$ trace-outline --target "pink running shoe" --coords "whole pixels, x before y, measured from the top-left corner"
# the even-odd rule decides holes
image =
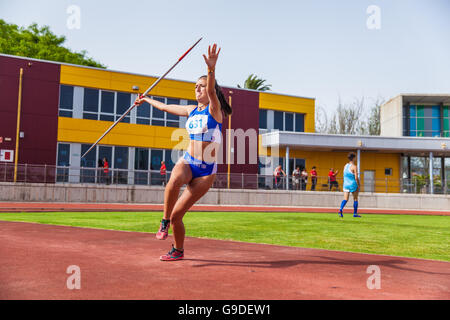
[[[162,219],[161,222],[160,227],[156,235],[156,238],[159,240],[163,240],[167,239],[170,226],[170,220],[166,220]]]
[[[180,260],[184,258],[184,251],[181,251],[177,249],[172,245],[172,248],[167,254],[160,256],[160,260],[163,261],[173,261]]]

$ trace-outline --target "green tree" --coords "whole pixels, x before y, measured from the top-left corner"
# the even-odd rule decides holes
[[[103,68],[107,67],[87,56],[87,52],[84,50],[80,52],[73,52],[62,45],[66,40],[65,36],[58,36],[51,32],[48,26],[39,27],[35,22],[26,28],[20,27],[14,24],[9,24],[0,18],[0,53],[27,57],[52,61],[64,62],[74,64]]]
[[[265,84],[266,80],[261,79],[256,76],[256,75],[250,74],[244,83],[244,88],[249,89],[251,89],[261,91],[269,91],[271,86],[270,84]],[[237,87],[241,89],[241,87],[238,83]]]

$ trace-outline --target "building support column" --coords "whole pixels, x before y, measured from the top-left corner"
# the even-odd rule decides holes
[[[445,173],[445,156],[442,156],[441,159],[441,189],[443,194],[446,194],[447,192],[447,183]]]
[[[357,150],[357,175],[360,182],[360,156],[361,152],[360,151],[362,150],[358,149]]]
[[[433,173],[433,154],[434,153],[430,152],[429,157],[429,172],[430,180],[429,178],[430,184],[430,194],[434,194],[434,190]]]
[[[289,174],[290,170],[289,165],[289,146],[286,146],[286,167],[285,165],[286,171],[286,190],[289,190]]]

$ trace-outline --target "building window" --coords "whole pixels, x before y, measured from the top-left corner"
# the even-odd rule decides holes
[[[99,96],[99,90],[95,89],[84,88],[84,93],[83,114],[83,119],[99,120],[98,119]]]
[[[407,113],[408,109],[409,108],[405,105],[404,104],[402,113],[403,115],[403,136],[407,136],[409,135],[408,124],[408,120],[409,118]]]
[[[294,131],[294,114],[292,113],[286,113],[285,111],[284,115],[285,115],[284,131]]]
[[[450,106],[444,106],[443,109],[443,136],[446,137],[450,137]]]
[[[166,170],[168,171],[172,171],[173,167],[174,167],[175,163],[178,159],[172,159],[172,150],[166,149],[165,152],[165,161],[164,159],[166,166]],[[174,156],[176,157],[176,152],[175,150]],[[174,160],[176,161],[173,161]]]
[[[274,111],[274,129],[282,131],[284,131],[284,112],[278,111]]]
[[[82,88],[84,97],[83,101],[83,113],[82,118],[94,120],[109,121],[113,122],[117,120],[132,106],[131,93],[109,91],[87,88]],[[145,102],[136,109],[136,124],[162,126],[180,128],[180,116],[164,112]],[[62,85],[60,91],[60,105],[59,116],[72,117],[73,113],[74,88],[69,86]],[[176,98],[158,97],[151,98],[166,104],[170,104],[181,105],[181,100]],[[126,123],[131,123],[131,112],[120,121]],[[197,105],[197,101],[187,100],[188,105]]]
[[[304,114],[298,113],[283,112],[279,111],[274,111],[274,129],[277,129],[281,131],[294,132],[304,132]]]
[[[187,105],[190,106],[198,106],[198,102],[194,100],[187,100]]]
[[[114,149],[114,161],[113,168],[116,169],[124,169],[126,170],[114,170],[114,183],[119,184],[127,184],[128,182],[128,172],[126,169],[128,169],[128,147],[121,147],[115,146]]]
[[[260,109],[259,112],[259,128],[262,129],[267,129],[267,110],[263,109]]]
[[[179,126],[180,120],[178,115],[174,115],[169,113],[166,113],[166,126],[169,127],[173,127],[178,128]],[[170,105],[170,104],[175,105],[180,105],[180,99],[168,98],[167,99],[167,104]]]
[[[114,114],[115,96],[115,92],[101,91],[100,115],[100,120],[105,121],[110,121],[114,122]]]
[[[289,174],[292,175],[292,173],[298,166],[300,170],[303,170],[305,167],[305,159],[290,158],[289,161],[289,166],[290,166],[289,170],[290,170]],[[283,169],[285,165],[286,164],[283,164]],[[286,174],[288,174],[287,171]]]
[[[65,144],[61,143],[59,144],[58,145],[58,153],[57,166],[60,167],[69,167],[70,165],[70,144]],[[58,168],[57,170],[57,174],[56,181],[59,182],[68,182],[69,173],[69,169],[67,168]]]
[[[295,131],[298,132],[304,132],[304,114],[299,113],[295,113]]]
[[[150,117],[151,105],[146,102],[144,102],[138,107],[137,108],[137,112],[136,123],[139,124],[150,125]]]
[[[392,168],[385,168],[385,175],[388,176],[392,176]]]
[[[164,151],[165,150],[152,149],[151,152],[150,169],[156,173],[151,175],[151,185],[162,185],[162,181],[160,175],[158,175],[161,165],[161,161],[163,161]]]
[[[104,166],[103,160],[105,159],[108,164],[108,168],[112,167],[111,166],[112,160],[112,151],[113,147],[109,146],[98,146],[98,158],[97,163],[99,168]],[[111,182],[111,171],[105,172],[104,169],[98,169],[97,172],[97,182],[106,184],[110,184]]]
[[[160,126],[164,126],[164,119],[165,113],[162,111],[152,106],[152,125]],[[155,100],[165,103],[165,98],[159,97],[151,97]]]
[[[73,115],[73,103],[74,91],[74,87],[72,86],[61,85],[60,88],[59,110],[59,116],[64,117],[72,117]]]
[[[111,167],[112,159],[112,151],[113,147],[109,146],[99,146],[98,149],[99,149],[98,154],[98,160],[99,160],[103,161],[104,157],[108,163],[108,166]],[[99,164],[99,161],[98,162]]]
[[[148,176],[149,154],[149,149],[137,148],[135,148],[135,170],[138,170],[135,172],[134,179],[134,183],[140,185],[147,185],[148,183]]]
[[[117,100],[116,117],[116,121],[130,108],[131,104],[131,94],[127,93],[119,92],[117,92]],[[126,123],[130,123],[130,114],[128,114],[120,121]]]
[[[80,175],[80,182],[83,183],[95,183],[96,169],[97,164],[96,157],[97,146],[96,146],[84,157],[80,159],[80,168],[81,166]],[[89,144],[82,144],[81,147],[81,154],[85,154],[85,152],[92,146]]]
[[[429,106],[421,105],[410,105],[410,120],[409,118],[410,126],[410,136],[429,137],[440,137],[441,135],[440,106],[438,105]]]

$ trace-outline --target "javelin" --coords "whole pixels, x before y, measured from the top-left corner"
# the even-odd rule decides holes
[[[202,39],[201,37],[197,42],[188,49],[178,60],[170,69],[156,80],[140,97],[144,97],[174,68]],[[112,124],[96,142],[83,154],[81,158],[84,158],[102,139],[121,121],[136,105],[136,103],[135,103],[129,107],[123,115]]]

